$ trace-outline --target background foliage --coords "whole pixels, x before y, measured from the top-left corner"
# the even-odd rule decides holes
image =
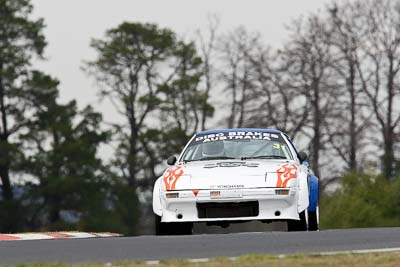
[[[152,227],[151,192],[154,181],[162,174],[167,157],[180,151],[189,138],[197,131],[212,128],[276,128],[289,134],[299,148],[309,151],[312,170],[320,177],[322,228],[337,228],[398,225],[400,221],[399,143],[400,135],[400,5],[397,0],[333,1],[320,12],[297,18],[288,26],[287,41],[280,47],[272,48],[260,34],[241,27],[221,33],[218,17],[210,16],[207,30],[197,32],[190,38],[182,38],[171,30],[151,23],[124,22],[106,30],[103,38],[93,39],[90,45],[95,53],[94,58],[84,59],[83,69],[97,84],[100,97],[113,105],[116,118],[111,122],[105,121],[96,106],[78,107],[76,100],[61,104],[59,99],[58,80],[34,68],[33,59],[42,59],[47,44],[43,31],[45,21],[31,17],[33,7],[28,0],[0,0],[0,232],[59,230],[113,231],[128,234],[149,233]],[[106,157],[100,153],[105,145],[113,151]]]
[[[379,227],[396,226],[400,225],[399,195],[400,189],[400,183],[398,178],[395,182],[390,182],[382,176],[376,176],[357,173],[351,173],[342,178],[341,188],[330,194],[324,194],[322,198],[321,209],[321,225],[324,229],[335,228]]]

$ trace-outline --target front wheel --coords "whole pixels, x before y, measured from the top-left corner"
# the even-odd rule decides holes
[[[287,223],[287,228],[288,232],[299,231],[307,231],[307,223],[305,215],[305,211],[304,211],[299,214],[300,220],[288,220]]]
[[[318,231],[319,229],[319,210],[318,205],[315,211],[308,211],[308,230],[311,231]]]
[[[156,215],[155,216],[155,231],[156,235],[192,235],[193,227],[193,223],[191,222],[179,222],[165,223],[161,222],[161,217]]]
[[[319,229],[318,210],[318,206],[315,211],[307,211],[308,219],[307,217],[306,219],[305,213],[306,211],[304,211],[299,214],[300,220],[288,220],[287,223],[287,227],[289,232],[296,231],[318,231]]]

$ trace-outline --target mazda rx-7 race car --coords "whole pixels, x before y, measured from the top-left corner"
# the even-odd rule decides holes
[[[178,159],[172,155],[166,162],[171,165],[155,183],[153,194],[153,210],[156,215],[156,235],[168,235],[191,234],[194,222],[205,222],[209,225],[218,225],[225,227],[232,223],[236,223],[256,220],[268,223],[274,221],[283,221],[287,222],[288,231],[308,231],[318,230],[319,217],[318,212],[318,180],[308,168],[307,154],[303,152],[298,152],[286,134],[278,130],[262,129],[228,129],[224,130],[212,130],[199,132],[192,137],[183,150]]]

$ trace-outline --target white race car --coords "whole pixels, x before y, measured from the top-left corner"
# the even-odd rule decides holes
[[[318,212],[318,178],[311,174],[306,161],[307,155],[303,152],[298,153],[296,149],[288,137],[280,131],[267,129],[229,129],[225,130],[212,130],[199,132],[193,136],[183,150],[178,159],[172,155],[166,162],[171,165],[155,183],[153,194],[153,210],[156,215],[156,235],[168,235],[191,234],[194,222],[205,222],[209,225],[218,225],[225,227],[232,223],[258,220],[264,222],[287,221],[288,231],[308,231],[318,230],[319,217]]]

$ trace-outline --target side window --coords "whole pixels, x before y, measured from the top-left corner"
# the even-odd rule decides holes
[[[202,156],[202,146],[198,145],[195,146],[194,156],[193,155],[192,160],[195,159],[201,158]]]

